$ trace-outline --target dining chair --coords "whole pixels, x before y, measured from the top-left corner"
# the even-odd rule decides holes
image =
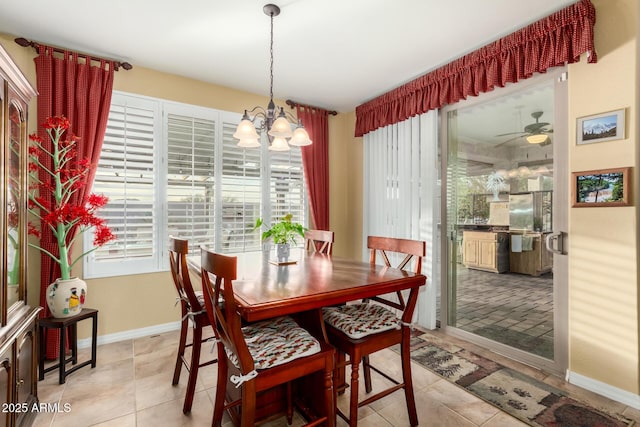
[[[287,408],[287,420],[291,425],[293,413],[292,381],[319,372],[322,377],[322,389],[313,394],[324,400],[324,415],[316,417],[305,426],[323,425],[335,426],[335,418],[333,384],[332,380],[335,350],[322,339],[317,339],[288,316],[284,316],[248,324],[244,326],[234,297],[233,282],[236,278],[237,258],[212,252],[201,247],[201,274],[207,315],[215,330],[218,349],[218,374],[212,426],[221,426],[224,411],[227,410],[235,425],[253,426],[257,419],[256,413],[257,395],[266,390],[279,386],[286,388]],[[322,313],[317,311],[318,324],[322,324]]]
[[[215,359],[204,362],[200,361],[202,343],[209,339],[203,337],[203,329],[210,324],[204,305],[204,299],[202,291],[195,291],[192,285],[187,264],[188,246],[188,240],[178,238],[170,236],[169,254],[172,277],[178,294],[177,302],[181,307],[181,323],[179,343],[172,384],[177,385],[179,381],[183,364],[189,373],[183,408],[183,413],[189,413],[192,406],[199,368],[216,363]],[[191,347],[191,357],[189,361],[185,356],[186,347]],[[191,323],[192,329],[191,342],[187,343],[188,330]]]
[[[334,232],[325,230],[305,230],[305,247],[307,251],[313,253],[317,252],[326,254],[330,255],[332,254],[334,239]]]
[[[349,416],[338,410],[338,414],[353,427],[357,426],[358,408],[367,405],[400,389],[404,389],[407,409],[411,426],[416,426],[418,422],[411,373],[410,346],[411,323],[418,296],[418,288],[411,290],[407,298],[400,292],[394,293],[395,297],[388,295],[378,296],[359,303],[330,307],[325,307],[323,311],[329,342],[336,347],[338,354],[335,374],[337,391],[342,392],[347,387],[343,378],[344,367],[351,365]],[[370,264],[376,264],[378,253],[387,267],[391,267],[390,256],[397,253],[402,259],[397,268],[405,270],[413,263],[413,273],[421,273],[422,260],[426,253],[426,243],[422,241],[382,237],[369,236],[367,242],[370,253]],[[397,380],[369,363],[369,355],[399,343],[402,372],[402,381]],[[371,369],[395,384],[360,402],[358,398],[359,386],[359,367],[362,360],[366,394],[371,393]]]

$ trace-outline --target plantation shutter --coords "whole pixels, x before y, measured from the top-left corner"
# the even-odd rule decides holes
[[[270,158],[270,170],[269,174],[270,190],[271,218],[273,224],[289,213],[293,215],[292,221],[306,224],[307,210],[307,199],[303,173],[301,152],[299,148],[293,147],[290,151],[280,152],[269,152]],[[300,244],[302,239],[296,239]]]
[[[156,223],[157,203],[154,190],[154,180],[156,169],[154,147],[158,139],[158,129],[156,125],[158,113],[156,103],[148,100],[127,98],[114,93],[101,155],[92,189],[93,192],[106,195],[109,199],[108,203],[100,212],[100,216],[105,219],[116,237],[114,242],[101,247],[91,253],[88,274],[92,274],[93,270],[100,270],[99,263],[108,261],[127,260],[139,263],[146,261],[152,263],[158,246],[157,242]]]
[[[214,120],[171,113],[167,113],[167,120],[167,222],[168,234],[189,240],[191,250],[197,250],[201,244],[209,244],[214,241],[214,223],[215,181],[214,166],[216,138],[216,124]]]
[[[237,141],[232,135],[235,130],[237,123],[223,119],[222,130],[223,128],[221,190],[221,214],[222,222],[220,242],[220,250],[227,252],[240,252],[254,250],[261,250],[260,231],[253,229],[257,218],[261,216],[262,193],[263,189],[261,171],[262,166],[261,149],[242,149],[237,146]]]

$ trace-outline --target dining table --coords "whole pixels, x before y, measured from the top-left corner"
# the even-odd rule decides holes
[[[240,315],[248,323],[290,314],[317,338],[327,341],[324,323],[316,320],[323,318],[317,312],[324,307],[351,302],[400,291],[409,291],[409,300],[417,299],[419,290],[426,282],[425,275],[377,264],[320,253],[309,253],[301,248],[292,248],[289,259],[286,263],[277,263],[272,251],[261,251],[224,254],[237,257],[237,278],[233,282],[234,294]],[[200,277],[200,254],[194,254],[187,258],[188,267]],[[273,399],[270,399],[269,410],[273,410]]]

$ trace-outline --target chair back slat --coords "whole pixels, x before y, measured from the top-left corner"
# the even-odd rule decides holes
[[[170,236],[169,239],[169,249],[170,267],[174,283],[180,298],[188,304],[192,312],[197,312],[205,309],[199,302],[191,282],[187,263],[188,249],[188,240]]]
[[[331,255],[333,247],[334,239],[334,232],[325,230],[305,230],[305,246],[307,251],[313,253],[317,252],[320,253]]]
[[[368,247],[370,250],[370,263],[376,265],[377,255],[381,256],[386,267],[392,267],[388,253],[395,253],[405,255],[396,268],[406,270],[413,259],[414,265],[412,272],[420,274],[422,270],[422,261],[426,254],[426,242],[415,240],[373,236],[369,236],[367,242]],[[379,296],[371,298],[373,300],[400,311],[404,311],[407,307],[402,292],[396,292],[397,302],[384,296]],[[404,315],[409,314],[405,312]]]
[[[237,274],[237,258],[212,252],[201,246],[201,274],[205,305],[209,321],[214,327],[217,339],[221,341],[225,349],[235,355],[243,373],[248,373],[254,369],[254,361],[248,349],[241,329],[242,325],[242,320],[237,309],[237,305],[234,298],[233,283]]]
[[[405,269],[413,258],[414,263],[414,267],[412,271],[417,274],[421,273],[422,265],[422,260],[426,255],[426,242],[415,240],[394,238],[373,236],[369,236],[367,242],[368,247],[370,250],[370,262],[376,264],[376,255],[381,254],[386,266],[391,266],[388,256],[388,252],[396,253],[405,255],[401,263],[395,268]]]

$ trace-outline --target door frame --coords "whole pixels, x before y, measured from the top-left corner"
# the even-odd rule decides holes
[[[564,376],[568,368],[568,257],[565,251],[562,255],[554,254],[553,272],[554,330],[554,360],[550,360],[474,334],[448,325],[449,305],[449,250],[455,250],[455,244],[448,235],[447,212],[447,178],[448,148],[447,139],[448,133],[447,118],[449,112],[507,96],[528,86],[533,86],[553,78],[554,84],[554,142],[553,146],[554,166],[553,231],[562,233],[563,248],[567,248],[569,185],[568,132],[569,134],[567,66],[550,69],[545,73],[480,95],[442,108],[440,112],[440,150],[441,202],[440,277],[440,328],[446,334],[463,339],[514,359],[551,373]]]

